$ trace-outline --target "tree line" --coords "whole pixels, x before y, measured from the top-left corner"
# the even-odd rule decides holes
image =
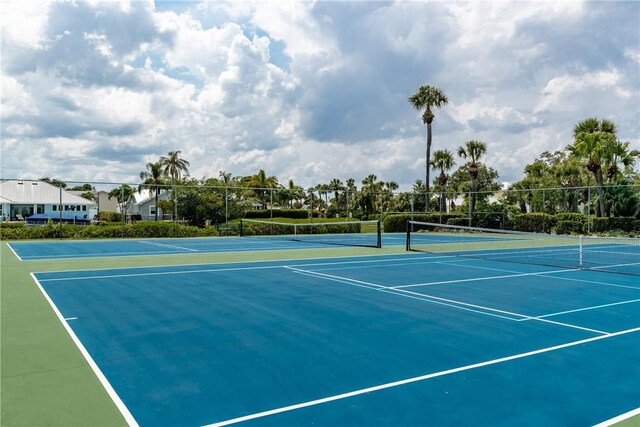
[[[422,112],[421,119],[426,128],[425,180],[415,179],[411,192],[397,193],[399,186],[396,182],[380,180],[372,173],[358,183],[353,177],[343,181],[338,178],[304,189],[289,178],[285,184],[261,169],[254,175],[236,176],[222,170],[217,177],[198,180],[189,176],[189,161],[181,157],[181,151],[172,151],[155,162],[149,162],[139,175],[140,181],[137,187],[124,184],[108,193],[123,206],[134,192],[146,189],[155,199],[156,206],[174,218],[183,218],[196,226],[241,217],[248,209],[272,207],[307,209],[313,215],[366,217],[380,213],[417,211],[432,212],[449,212],[457,210],[467,212],[544,212],[549,213],[586,211],[597,216],[640,216],[640,198],[639,193],[640,175],[634,166],[640,157],[640,151],[630,148],[630,143],[618,141],[616,123],[606,119],[588,118],[574,125],[572,141],[562,150],[543,153],[524,168],[524,178],[505,189],[498,179],[498,171],[486,165],[487,142],[470,140],[460,145],[455,152],[445,149],[436,150],[432,154],[434,109],[446,106],[449,100],[441,88],[422,86],[407,99],[415,109]],[[82,195],[90,198],[92,186],[85,184],[71,189],[86,192]],[[66,187],[65,183],[56,179],[41,178],[55,185]],[[158,200],[163,191],[169,193],[168,200]],[[500,190],[501,197],[491,202],[490,197]],[[430,174],[432,170],[438,174],[432,180]],[[586,187],[595,187],[594,194]]]

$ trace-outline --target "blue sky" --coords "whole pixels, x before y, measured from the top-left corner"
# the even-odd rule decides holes
[[[455,149],[469,140],[480,140],[489,144],[485,163],[499,171],[501,181],[519,181],[524,166],[545,150],[560,150],[570,143],[573,125],[588,117],[609,118],[619,126],[619,138],[640,149],[640,2],[552,2],[296,1],[166,2],[140,1],[1,1],[2,31],[1,177],[37,178],[47,176],[70,181],[136,182],[146,163],[177,149],[191,164],[191,177],[215,177],[221,169],[236,175],[254,174],[262,168],[285,184],[289,178],[306,187],[336,178],[361,180],[371,172],[384,181],[397,181],[404,190],[424,174],[425,128],[406,99],[422,84],[436,85],[447,93],[450,104],[435,112],[433,149]]]

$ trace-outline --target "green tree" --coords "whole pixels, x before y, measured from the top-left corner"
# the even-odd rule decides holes
[[[187,160],[180,158],[181,151],[180,150],[176,151],[170,151],[167,157],[161,156],[159,161],[163,168],[163,175],[170,177],[173,184],[178,183],[182,175],[188,176],[189,173],[188,168],[190,164]]]
[[[120,210],[124,219],[125,214],[124,210],[125,204],[134,192],[134,188],[126,184],[123,184],[119,187],[115,188],[111,190],[108,194],[109,199],[116,199],[120,206]]]
[[[140,178],[143,182],[138,187],[138,191],[145,189],[149,189],[151,195],[154,195],[155,199],[155,204],[154,221],[157,221],[158,213],[158,198],[162,188],[165,183],[165,176],[163,173],[163,164],[160,162],[149,162],[146,166],[147,170],[140,173]]]
[[[476,194],[478,190],[478,184],[479,166],[480,160],[487,150],[487,145],[483,142],[472,140],[465,143],[465,145],[458,148],[458,155],[464,159],[468,159],[467,167],[471,182],[471,211],[475,212]]]
[[[441,171],[437,179],[440,186],[440,212],[446,212],[446,187],[449,178],[447,174],[453,167],[455,163],[452,151],[446,150],[438,150],[434,152],[433,159],[430,166]]]
[[[477,205],[484,206],[488,205],[490,196],[502,189],[502,184],[497,181],[499,175],[496,170],[481,163],[477,164],[476,194],[473,193],[471,187],[472,184],[469,179],[470,173],[470,164],[466,163],[458,168],[449,178],[448,185],[450,192],[464,197],[467,203],[470,202],[468,197],[470,192],[476,199]]]
[[[40,178],[40,181],[48,183],[57,187],[67,188],[67,184],[64,182],[55,178],[53,179],[46,177],[42,178]]]
[[[242,178],[243,185],[251,190],[259,196],[263,205],[266,206],[266,197],[267,191],[278,187],[279,186],[277,178],[274,176],[267,176],[264,170],[260,169],[258,173],[254,175]]]
[[[586,162],[583,166],[594,175],[598,196],[599,208],[596,213],[597,216],[603,216],[605,211],[604,178],[603,173],[603,164],[611,154],[613,147],[616,143],[616,125],[611,121],[605,119],[599,120],[596,118],[589,118],[575,125],[573,131],[574,143],[566,148],[573,156]]]
[[[429,194],[430,172],[430,156],[432,141],[432,123],[435,117],[432,109],[442,107],[448,103],[448,99],[445,93],[439,88],[428,85],[424,86],[420,86],[416,92],[409,97],[409,101],[414,109],[418,111],[424,111],[422,118],[423,122],[426,126],[427,130],[426,160],[425,164],[426,168],[426,179],[425,183],[426,191],[426,197],[425,210],[429,211]]]

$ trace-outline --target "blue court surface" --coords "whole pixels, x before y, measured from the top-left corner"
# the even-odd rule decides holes
[[[404,255],[36,273],[33,277],[129,422],[145,426],[247,425],[252,426],[408,426],[513,425],[545,426],[594,425],[640,407],[640,282],[636,276],[469,259],[443,255],[413,253]]]

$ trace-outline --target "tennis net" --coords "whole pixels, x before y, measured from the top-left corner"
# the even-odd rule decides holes
[[[347,246],[374,247],[380,248],[382,243],[380,221],[360,221],[324,222],[295,223],[248,219],[242,219],[240,225],[240,235],[244,237],[250,237],[260,236],[275,240],[281,240],[301,242],[312,244]]]
[[[407,221],[406,250],[435,253],[445,253],[458,256],[510,262],[593,270],[635,275],[640,275],[640,238],[578,236],[546,234],[429,223],[416,221]]]

